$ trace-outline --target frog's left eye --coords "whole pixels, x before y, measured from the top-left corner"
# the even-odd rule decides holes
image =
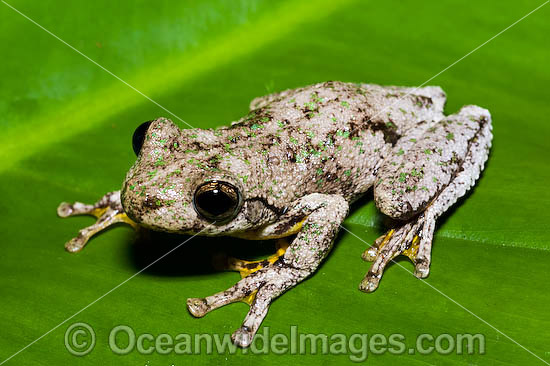
[[[220,223],[234,218],[238,213],[242,204],[242,199],[239,190],[233,185],[228,182],[213,180],[202,184],[197,188],[194,195],[193,204],[195,209],[201,216],[210,221],[214,221]]]
[[[132,139],[132,146],[136,156],[140,153],[142,147],[145,140],[147,130],[153,121],[149,121],[142,123],[139,127],[138,126],[134,132]]]

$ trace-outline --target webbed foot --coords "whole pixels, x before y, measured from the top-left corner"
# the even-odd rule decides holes
[[[405,255],[412,261],[415,266],[414,275],[419,278],[426,278],[429,274],[432,241],[435,224],[435,218],[427,210],[414,219],[397,228],[392,229],[377,239],[373,245],[361,255],[364,260],[373,262],[372,266],[359,286],[360,291],[371,292],[377,288],[386,266],[390,261],[399,255]]]

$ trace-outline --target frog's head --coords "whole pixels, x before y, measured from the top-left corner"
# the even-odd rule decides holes
[[[204,130],[182,130],[169,120],[163,117],[153,121],[145,122],[136,129],[133,136],[133,147],[138,158],[127,174],[121,192],[121,200],[125,213],[134,221],[146,227],[164,231],[190,234],[219,235],[245,230],[253,225],[250,212],[254,207],[245,203],[244,190],[239,179],[231,172],[219,169],[212,170],[204,168],[199,157],[202,152],[208,155],[206,151],[197,151],[198,147],[190,148],[189,140],[196,141],[196,133],[210,133]]]

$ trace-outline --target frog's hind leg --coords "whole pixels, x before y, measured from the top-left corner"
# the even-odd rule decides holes
[[[96,223],[80,230],[78,235],[65,244],[66,250],[70,252],[77,252],[83,249],[90,238],[95,234],[116,223],[126,223],[137,229],[137,224],[133,221],[124,213],[120,200],[120,191],[115,191],[106,194],[97,202],[93,205],[76,202],[72,204],[64,202],[60,204],[57,210],[57,215],[63,218],[78,215],[91,215],[97,218]]]
[[[487,159],[492,139],[490,114],[487,110],[474,106],[466,106],[457,114],[448,117],[434,126],[433,130],[426,131],[407,152],[397,152],[387,160],[378,172],[379,183],[375,186],[375,202],[382,212],[395,219],[402,220],[402,224],[376,240],[373,246],[363,253],[363,259],[373,261],[371,268],[360,285],[361,290],[367,292],[374,291],[377,287],[387,263],[400,254],[408,256],[415,265],[415,277],[426,278],[429,272],[432,241],[436,219],[442,214],[471,188],[479,177]]]
[[[419,116],[428,111],[435,113],[431,116],[437,120],[444,118],[443,112],[446,102],[446,95],[442,88],[437,86],[412,87],[392,86],[382,86],[374,84],[360,84],[361,87],[368,90],[374,94],[382,94],[384,97],[381,102],[382,111],[388,112],[393,110],[397,113],[402,103],[406,104],[409,99],[413,104],[408,106],[413,108],[412,110],[416,109],[415,113]]]
[[[276,240],[276,247],[277,249],[275,253],[267,258],[262,260],[250,261],[239,259],[222,254],[214,259],[214,267],[219,270],[239,271],[242,279],[261,269],[276,262],[281,256],[283,256],[290,244],[286,238],[281,238]],[[255,292],[239,300],[251,305],[255,298]]]

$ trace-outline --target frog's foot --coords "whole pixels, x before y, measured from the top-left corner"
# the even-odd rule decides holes
[[[252,261],[243,260],[221,254],[215,257],[213,263],[215,269],[222,270],[236,271],[240,273],[242,279],[257,271],[276,262],[286,251],[289,245],[289,243],[286,238],[281,238],[276,241],[277,252],[267,258],[262,260]],[[240,300],[241,301],[251,305],[255,297],[255,292]]]
[[[288,289],[305,278],[311,272],[285,265],[280,259],[274,263],[256,270],[227,290],[204,298],[189,298],[187,301],[187,306],[190,313],[196,317],[201,317],[205,315],[209,312],[227,304],[239,301],[246,301],[251,298],[250,305],[250,309],[245,319],[240,328],[233,333],[232,339],[235,344],[241,347],[248,347],[251,343],[254,336],[267,313],[272,300]]]
[[[359,286],[360,290],[366,292],[372,292],[377,288],[385,268],[388,263],[397,256],[401,254],[406,255],[412,261],[415,266],[414,275],[419,278],[425,278],[428,276],[431,257],[431,250],[433,234],[435,226],[435,219],[428,209],[414,219],[397,228],[389,230],[386,234],[378,238],[373,245],[361,255],[364,260],[373,262],[372,266]]]
[[[126,223],[137,229],[137,224],[129,218],[123,211],[120,201],[120,191],[115,191],[107,194],[93,205],[76,202],[72,204],[64,202],[60,204],[57,210],[58,216],[62,217],[66,217],[78,215],[91,215],[97,218],[96,223],[92,225],[80,230],[78,236],[72,239],[65,244],[66,250],[70,252],[79,252],[93,235],[116,223]]]

